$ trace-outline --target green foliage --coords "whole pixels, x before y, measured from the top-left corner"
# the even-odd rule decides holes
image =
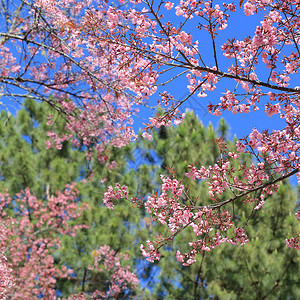
[[[230,245],[224,245],[206,256],[206,260],[203,270],[203,275],[207,281],[207,292],[221,298],[224,294],[233,293],[229,299],[298,299],[300,291],[299,286],[299,257],[298,252],[287,247],[285,243],[285,238],[291,234],[298,226],[298,222],[294,216],[290,224],[287,223],[287,218],[294,209],[295,205],[295,194],[288,183],[284,183],[280,188],[278,194],[269,197],[262,209],[256,212],[253,219],[248,222],[246,229],[250,241],[244,247],[237,247]]]
[[[131,263],[138,271],[139,275],[147,285],[148,291],[135,291],[130,297],[137,296],[148,299],[300,299],[299,276],[299,256],[297,252],[286,247],[285,238],[296,233],[298,224],[294,214],[296,194],[288,182],[283,183],[276,195],[270,195],[262,209],[253,213],[245,228],[250,241],[244,246],[222,245],[213,251],[200,254],[196,264],[186,268],[176,261],[175,255],[177,248],[184,252],[190,248],[186,243],[196,238],[189,227],[169,245],[163,249],[161,260],[155,264],[148,264],[140,259],[139,243],[146,241],[151,234],[164,233],[166,227],[151,222],[145,211],[133,207],[128,202],[122,201],[112,211],[103,206],[102,199],[107,186],[117,182],[128,185],[132,195],[144,199],[151,193],[160,188],[160,174],[168,174],[166,167],[172,166],[177,170],[178,178],[183,178],[183,182],[190,190],[190,196],[197,200],[199,205],[210,204],[206,186],[199,181],[184,178],[187,164],[198,162],[198,166],[214,164],[220,154],[218,147],[215,141],[217,137],[228,138],[228,124],[222,119],[218,128],[214,129],[212,125],[205,127],[192,112],[188,112],[183,123],[176,127],[162,127],[154,133],[154,141],[149,141],[139,138],[135,145],[120,149],[111,149],[113,158],[117,163],[117,168],[111,169],[97,163],[95,159],[87,162],[83,151],[75,150],[69,142],[65,142],[61,151],[45,148],[46,133],[49,128],[45,116],[51,113],[56,116],[53,126],[58,133],[63,132],[66,121],[45,105],[28,99],[16,117],[7,115],[5,111],[1,111],[0,126],[0,191],[6,190],[13,195],[28,186],[37,197],[46,200],[58,190],[62,190],[66,184],[76,180],[79,191],[78,203],[87,203],[91,208],[83,212],[80,218],[73,220],[74,224],[87,224],[89,228],[79,230],[76,237],[68,236],[61,237],[63,247],[55,252],[55,263],[67,265],[75,271],[70,280],[59,280],[57,286],[65,298],[71,293],[78,293],[83,290],[92,291],[101,286],[105,288],[107,281],[106,276],[93,273],[88,270],[88,266],[92,264],[94,250],[106,244],[119,253],[128,253],[131,259]],[[243,203],[238,202],[227,208],[235,216],[237,224],[244,224],[254,209],[251,205],[246,209]],[[242,155],[240,163],[251,162],[250,156]],[[93,180],[82,181],[82,179],[93,174]],[[224,195],[224,199],[233,195],[228,192]],[[233,143],[229,143],[229,149],[233,148]]]
[[[1,191],[5,187],[13,194],[18,192],[26,187],[30,187],[31,191],[38,197],[45,197],[46,192],[50,195],[55,193],[56,190],[62,190],[65,184],[76,180],[79,176],[80,169],[78,166],[84,164],[85,155],[78,151],[73,150],[69,142],[65,142],[61,151],[55,149],[47,150],[45,143],[47,137],[46,133],[49,128],[46,124],[46,116],[51,112],[46,105],[38,104],[33,100],[29,99],[24,103],[24,109],[18,111],[17,117],[8,116],[5,111],[1,112],[0,132],[1,136],[0,147],[0,160],[1,164],[0,175],[3,180],[0,184]],[[65,121],[57,116],[55,126],[61,133],[64,128]]]

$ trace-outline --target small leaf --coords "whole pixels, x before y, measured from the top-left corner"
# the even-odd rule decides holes
[[[243,4],[244,0],[240,0],[240,9],[242,5]]]

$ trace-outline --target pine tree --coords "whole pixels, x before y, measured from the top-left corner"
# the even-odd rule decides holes
[[[295,192],[288,182],[283,183],[277,195],[270,195],[262,209],[253,212],[252,207],[242,213],[239,209],[242,204],[237,202],[231,210],[237,223],[244,223],[252,212],[252,217],[247,223],[246,229],[250,241],[242,247],[224,245],[210,252],[200,254],[198,262],[189,267],[185,267],[175,260],[174,252],[178,249],[184,251],[189,249],[185,242],[192,240],[193,232],[186,229],[182,235],[177,236],[173,244],[162,251],[163,257],[160,262],[153,265],[141,262],[138,247],[141,242],[148,238],[148,234],[155,234],[164,230],[163,226],[151,223],[150,218],[137,208],[133,210],[126,201],[121,201],[114,211],[107,210],[102,203],[106,186],[117,182],[129,184],[131,193],[138,198],[146,197],[152,191],[160,185],[159,173],[168,174],[167,167],[173,166],[179,175],[186,173],[186,163],[193,159],[204,165],[213,164],[220,155],[215,139],[219,137],[226,138],[228,133],[226,124],[223,119],[216,131],[211,124],[206,128],[193,113],[188,113],[183,123],[176,127],[161,127],[154,135],[154,140],[150,142],[140,138],[134,148],[111,149],[118,167],[112,169],[99,165],[93,158],[87,163],[83,152],[74,149],[68,141],[64,143],[61,150],[46,149],[45,145],[47,125],[43,114],[53,113],[43,104],[39,104],[28,99],[16,117],[1,112],[0,130],[1,134],[0,147],[1,180],[0,188],[14,194],[27,187],[45,201],[57,190],[62,190],[65,184],[76,180],[79,191],[78,201],[89,204],[91,210],[85,210],[78,220],[73,220],[74,225],[83,223],[88,225],[89,229],[81,229],[76,236],[61,236],[63,248],[55,252],[55,262],[59,265],[65,265],[75,270],[70,280],[62,279],[57,282],[57,294],[66,298],[70,293],[91,292],[100,287],[107,289],[108,277],[102,274],[92,272],[87,268],[92,262],[95,250],[106,243],[119,253],[128,253],[131,259],[130,264],[139,269],[139,276],[146,285],[148,292],[132,291],[130,295],[120,295],[121,298],[132,297],[136,294],[145,298],[166,299],[205,299],[209,297],[216,299],[297,299],[300,294],[298,269],[299,261],[296,251],[286,247],[284,240],[291,232],[296,231],[297,221],[293,214],[296,202]],[[186,177],[183,183],[193,191],[191,195],[198,199],[199,204],[206,204],[210,200],[204,196],[207,187]],[[66,122],[58,116],[53,126],[62,131]],[[250,157],[244,155],[240,159],[251,163]],[[82,180],[86,175],[94,178],[86,182]]]

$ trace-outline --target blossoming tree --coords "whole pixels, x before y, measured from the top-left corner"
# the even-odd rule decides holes
[[[14,285],[14,279],[12,275],[12,269],[11,269],[6,257],[5,257],[4,253],[6,249],[2,246],[0,249],[0,279],[0,299],[4,299],[7,295],[8,290],[12,288]],[[0,230],[1,236],[0,234],[1,239],[5,239],[7,235],[7,229],[5,225],[1,223]]]
[[[280,186],[277,193],[266,196],[263,209],[253,210],[253,205],[247,206],[241,201],[237,201],[234,206],[235,224],[243,224],[250,242],[241,247],[226,243],[209,252],[204,251],[197,256],[197,262],[187,267],[181,265],[176,259],[176,251],[188,252],[190,247],[187,243],[196,238],[192,226],[186,229],[165,247],[160,249],[161,259],[157,264],[160,270],[154,289],[154,298],[165,297],[170,297],[174,299],[206,299],[211,296],[222,299],[229,297],[234,298],[259,299],[276,297],[284,299],[289,297],[298,299],[300,291],[296,286],[299,279],[298,269],[299,263],[299,254],[297,250],[292,250],[285,245],[285,236],[292,235],[299,230],[299,222],[292,212],[299,207],[296,196],[295,189],[285,180]],[[153,164],[155,181],[158,186],[160,182],[159,174],[170,175],[165,166],[172,166],[180,175],[186,168],[186,162],[195,159],[205,165],[213,163],[220,155],[219,150],[215,142],[216,138],[221,136],[225,138],[229,149],[233,150],[234,144],[229,138],[228,127],[222,118],[218,128],[213,128],[212,123],[206,128],[193,112],[187,112],[184,121],[177,126],[161,127],[158,131],[153,133],[153,140],[138,140],[140,152],[148,162],[150,168]],[[201,204],[208,206],[211,202],[205,182],[197,181],[186,177],[182,179],[182,184],[189,187],[189,197],[195,198],[201,194]],[[153,235],[158,232],[164,232],[165,225],[157,223],[151,223]],[[222,195],[221,201],[230,197],[230,190]],[[251,156],[243,154],[244,161],[251,162]],[[233,228],[227,230],[227,234],[233,234]],[[232,206],[227,208],[232,214]],[[145,186],[143,190],[150,191]],[[138,172],[145,173],[144,169]],[[252,218],[248,217],[252,212]],[[237,167],[239,162],[235,161]],[[242,172],[238,175],[242,177]]]
[[[66,187],[65,191],[49,198],[47,204],[33,196],[28,189],[12,198],[6,193],[0,195],[1,204],[0,211],[0,219],[7,219],[7,227],[1,226],[1,235],[0,248],[9,258],[11,265],[7,263],[6,259],[1,252],[1,290],[0,299],[6,299],[7,295],[11,299],[35,299],[39,298],[50,299],[55,299],[57,290],[57,279],[63,279],[70,280],[74,271],[66,265],[55,265],[55,251],[61,248],[62,244],[61,240],[64,235],[76,236],[78,229],[88,227],[84,225],[72,225],[72,219],[77,218],[84,209],[88,209],[87,205],[79,206],[76,199],[78,193],[74,184]],[[106,299],[110,297],[118,297],[128,289],[129,285],[135,287],[138,283],[137,276],[129,270],[130,266],[122,266],[119,260],[124,258],[117,254],[107,246],[103,246],[93,252],[94,260],[93,266],[89,266],[89,272],[95,273],[94,288],[92,299]],[[71,295],[68,299],[90,299],[89,293],[85,293],[84,288],[80,295]],[[99,278],[104,277],[106,282],[102,283]],[[105,289],[99,288],[104,285]]]
[[[0,219],[3,224],[0,228],[1,278],[0,299],[8,297],[12,299],[25,298],[34,299],[41,295],[45,298],[55,298],[55,294],[66,299],[71,297],[84,299],[94,293],[96,299],[136,294],[138,289],[133,289],[136,276],[128,269],[135,263],[125,262],[122,256],[135,257],[131,250],[139,251],[138,247],[134,247],[133,242],[138,236],[132,229],[140,222],[139,214],[129,215],[130,203],[124,203],[108,215],[106,207],[101,207],[105,184],[100,182],[113,183],[117,177],[128,183],[124,169],[124,161],[129,154],[130,146],[112,152],[110,157],[118,162],[114,169],[104,168],[93,161],[86,161],[84,152],[73,148],[69,142],[64,142],[61,150],[45,148],[46,125],[49,108],[46,103],[38,103],[28,98],[23,104],[23,108],[18,111],[17,116],[12,116],[2,110],[0,116],[0,175],[1,179],[0,190],[10,196],[3,199]],[[56,114],[55,130],[60,133],[64,127],[65,121]],[[67,198],[64,183],[77,181],[76,188],[72,185]],[[93,179],[86,182],[83,174],[94,174]],[[31,194],[30,201],[15,194],[25,195]],[[77,210],[79,214],[73,214]]]
[[[261,131],[254,127],[247,137],[237,141],[235,150],[229,151],[224,141],[218,139],[221,155],[214,165],[206,166],[190,162],[186,176],[196,180],[206,181],[211,199],[211,204],[203,206],[200,194],[198,198],[189,197],[188,189],[176,177],[173,169],[170,176],[162,176],[162,192],[150,196],[144,205],[156,220],[167,226],[169,236],[159,236],[155,243],[148,241],[148,247],[141,246],[143,254],[150,262],[160,258],[159,249],[188,227],[193,229],[196,238],[189,243],[192,250],[186,253],[177,252],[177,259],[187,266],[194,262],[198,253],[211,250],[226,242],[244,245],[248,240],[244,225],[236,226],[234,210],[228,211],[237,201],[252,206],[254,211],[261,209],[267,195],[276,192],[281,181],[299,172],[299,111],[300,89],[297,84],[297,75],[299,67],[299,0],[250,0],[237,3],[195,0],[181,0],[174,3],[169,1],[129,0],[126,7],[124,0],[120,0],[118,5],[110,5],[107,1],[43,0],[29,1],[21,0],[17,4],[9,1],[1,4],[3,25],[0,35],[1,93],[7,97],[20,101],[28,95],[37,100],[45,101],[63,115],[68,123],[62,136],[49,129],[47,145],[60,148],[63,141],[70,140],[77,146],[85,146],[88,159],[95,153],[100,163],[109,161],[109,147],[121,147],[135,138],[131,124],[138,107],[151,105],[152,98],[164,110],[157,115],[151,115],[144,134],[145,138],[151,139],[151,130],[162,125],[179,124],[184,117],[178,110],[194,96],[199,97],[203,103],[213,95],[219,94],[219,101],[207,100],[207,109],[213,115],[219,116],[225,111],[240,114],[264,110],[266,118],[279,115],[284,124],[280,130]],[[228,31],[230,18],[238,15],[246,21],[252,15],[256,15],[258,22],[256,28],[250,35],[238,40],[234,35],[224,42],[221,37]],[[113,208],[113,201],[124,197],[137,204],[140,200],[128,196],[127,188],[118,185],[108,188],[104,201],[109,208]],[[185,83],[187,93],[185,99],[177,99],[173,84],[179,79]],[[251,153],[256,161],[243,164],[241,153]],[[299,249],[299,237],[287,239],[287,246]],[[232,197],[221,200],[224,193],[229,191]],[[231,227],[235,231],[233,235],[226,234]],[[49,115],[49,126],[55,121]],[[233,161],[240,162],[237,168]]]

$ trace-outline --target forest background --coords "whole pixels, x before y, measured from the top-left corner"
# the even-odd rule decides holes
[[[84,297],[92,294],[96,289],[108,292],[102,297],[157,299],[205,299],[211,296],[230,299],[246,298],[251,299],[278,297],[295,297],[299,296],[298,281],[299,256],[296,250],[292,251],[286,247],[284,240],[289,233],[297,228],[298,223],[291,212],[297,207],[297,190],[286,181],[277,194],[271,196],[262,212],[256,213],[246,226],[250,242],[241,248],[231,245],[224,245],[216,251],[202,254],[201,260],[190,267],[185,267],[175,260],[176,250],[192,237],[192,232],[188,232],[163,250],[160,262],[153,265],[144,261],[139,250],[139,243],[157,232],[164,232],[163,226],[153,224],[143,209],[135,208],[133,213],[131,204],[124,202],[111,212],[102,204],[106,185],[117,182],[129,184],[131,192],[139,197],[145,197],[152,191],[160,187],[160,174],[168,174],[166,166],[172,165],[179,173],[186,169],[186,162],[195,157],[205,163],[213,163],[220,154],[215,141],[219,136],[226,138],[228,134],[228,126],[223,118],[215,130],[212,125],[205,127],[193,112],[188,112],[185,120],[176,127],[161,127],[154,135],[154,141],[147,141],[140,136],[138,141],[112,153],[118,167],[111,169],[103,168],[95,161],[87,162],[83,151],[75,150],[69,142],[65,142],[61,150],[45,149],[45,143],[47,128],[45,116],[50,112],[47,104],[40,104],[28,99],[15,118],[2,111],[1,120],[1,190],[6,190],[12,196],[29,187],[32,194],[46,203],[55,192],[64,190],[65,182],[77,182],[76,187],[78,191],[76,202],[88,204],[89,208],[84,210],[79,218],[72,220],[69,226],[73,228],[84,223],[88,228],[79,228],[74,236],[59,233],[61,244],[58,249],[56,244],[43,250],[37,249],[39,256],[28,259],[32,254],[32,248],[40,234],[44,238],[55,239],[48,224],[41,224],[35,237],[30,239],[25,230],[32,229],[40,216],[29,218],[26,228],[21,228],[26,204],[21,210],[18,202],[13,203],[2,211],[2,219],[8,214],[16,219],[16,234],[3,242],[13,256],[17,242],[27,244],[27,249],[20,249],[20,257],[13,265],[13,273],[18,283],[7,293],[17,298],[27,294],[29,299],[35,293],[37,298],[57,297],[67,298],[85,292]],[[129,264],[141,283],[134,289],[126,284],[123,291],[116,296],[111,290],[111,272],[104,268],[100,273],[87,268],[93,264],[95,252],[102,245],[108,245],[118,253],[129,255]],[[189,184],[195,195],[205,195],[206,186],[200,183],[196,183],[187,178],[185,184]],[[66,265],[72,272],[67,279],[57,271]],[[64,121],[57,116],[56,131],[64,130]],[[50,265],[40,258],[49,254],[55,258]],[[92,172],[95,176],[91,182],[83,180]],[[247,212],[238,218],[245,222]],[[49,283],[49,273],[56,279]],[[202,198],[203,203],[209,203],[209,198]],[[19,235],[20,231],[22,235],[21,241]]]

